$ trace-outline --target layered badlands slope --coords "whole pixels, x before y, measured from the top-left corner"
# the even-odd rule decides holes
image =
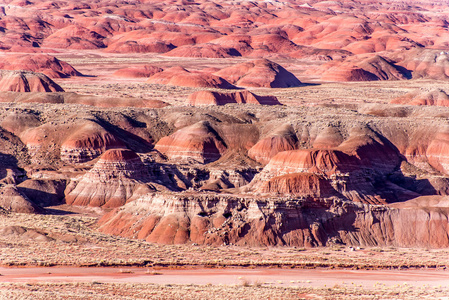
[[[145,169],[139,157],[132,150],[124,149],[112,149],[105,152],[90,170],[77,182],[72,182],[77,185],[72,191],[70,186],[68,187],[66,197],[65,197],[67,204],[101,207],[117,207],[123,205],[127,202],[140,195],[148,193],[152,188],[144,182],[148,180],[148,174],[146,174]]]
[[[101,230],[160,243],[183,243],[316,246],[334,244],[448,247],[447,198],[449,191],[449,134],[445,92],[413,93],[394,100],[395,106],[338,106],[338,98],[330,89],[326,97],[336,101],[327,107],[313,106],[288,107],[279,105],[268,107],[246,104],[279,104],[274,97],[260,97],[266,88],[290,88],[304,85],[296,76],[324,81],[354,81],[422,79],[448,80],[448,1],[313,1],[291,0],[284,2],[199,1],[195,2],[115,1],[102,0],[91,3],[4,0],[0,5],[0,33],[1,67],[0,78],[0,102],[0,182],[2,211],[39,212],[39,207],[63,203],[114,209],[101,220]],[[131,80],[142,84],[141,98],[95,96],[64,92],[49,76],[65,87],[82,89],[92,85],[114,91],[123,88],[115,83]],[[146,99],[146,95],[179,91],[193,93],[187,105],[172,108],[162,101]],[[92,78],[66,78],[80,75],[73,67],[45,53],[65,58],[91,73]],[[287,99],[301,96],[297,88],[272,92]],[[243,87],[257,91],[218,91],[223,89]],[[366,89],[357,94],[357,101],[365,101]],[[96,60],[107,61],[101,68],[93,68]],[[306,102],[311,105],[315,101],[311,95]],[[132,87],[121,94],[136,92]],[[348,90],[359,87],[347,83]]]
[[[447,233],[448,201],[447,197],[437,197],[437,205],[430,205],[420,200],[403,204],[410,206],[406,209],[358,205],[354,203],[343,203],[338,201],[318,202],[310,202],[285,198],[265,199],[256,199],[252,197],[238,197],[230,195],[148,194],[132,202],[105,215],[100,221],[100,228],[102,232],[134,238],[144,239],[148,242],[170,244],[191,243],[217,245],[263,246],[280,245],[307,247],[341,244],[362,246],[433,247],[431,248],[447,247],[449,241]]]
[[[355,107],[351,110],[332,107],[312,107],[304,108],[249,106],[242,104],[197,108],[189,106],[147,110],[137,108],[118,111],[49,104],[45,107],[29,104],[3,104],[1,115],[3,164],[6,171],[1,173],[0,185],[13,185],[22,198],[35,204],[50,205],[63,201],[69,204],[116,208],[101,220],[101,230],[110,233],[142,238],[152,242],[257,245],[294,245],[311,246],[344,243],[354,245],[381,245],[447,247],[447,215],[444,209],[449,188],[447,149],[449,142],[446,123],[440,116],[448,113],[444,107],[437,111],[433,107],[409,106],[407,115],[386,118],[366,114],[366,106]],[[425,194],[433,200],[420,201]]]

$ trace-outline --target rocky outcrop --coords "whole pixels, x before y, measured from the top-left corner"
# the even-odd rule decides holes
[[[446,198],[438,200],[436,204],[402,208],[393,208],[358,204],[339,200],[314,201],[291,198],[267,198],[263,200],[252,197],[244,197],[210,194],[194,195],[184,194],[148,194],[131,203],[116,209],[102,217],[100,221],[100,232],[142,239],[152,243],[171,244],[192,243],[214,245],[233,244],[243,246],[271,246],[275,245],[307,247],[343,244],[350,246],[430,247],[435,248],[447,247],[449,243],[448,232],[448,213],[446,209],[448,203]]]
[[[214,105],[237,104],[242,104],[249,103],[247,104],[270,105],[279,105],[281,104],[275,96],[259,96],[245,90],[245,91],[230,93],[224,93],[209,91],[199,91],[195,92],[188,97],[188,103],[195,106],[206,105]]]
[[[14,71],[0,70],[0,91],[28,92],[60,92],[64,91],[62,88],[45,75],[40,73],[36,73],[28,71]]]
[[[66,190],[66,204],[75,205],[99,207],[117,207],[123,205],[139,196],[147,193],[152,190],[151,186],[145,183],[149,179],[148,172],[137,154],[130,150],[124,149],[110,149],[101,155],[94,167],[90,170],[77,181],[72,181]]]

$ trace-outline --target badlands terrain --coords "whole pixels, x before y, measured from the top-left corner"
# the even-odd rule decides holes
[[[449,239],[449,1],[410,0],[358,1],[196,1],[104,0],[90,1],[0,0],[0,299],[380,299],[441,299],[449,294],[447,278]]]

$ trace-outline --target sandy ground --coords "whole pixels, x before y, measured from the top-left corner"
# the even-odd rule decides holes
[[[267,269],[263,268],[251,269],[232,268],[226,269],[190,269],[182,270],[135,268],[110,268],[106,267],[94,268],[60,267],[48,267],[38,268],[34,267],[22,268],[15,268],[1,267],[1,272],[0,282],[26,282],[30,283],[47,282],[87,282],[94,281],[104,283],[138,283],[190,285],[234,285],[244,283],[257,283],[267,285],[281,286],[285,284],[292,286],[318,287],[323,288],[327,286],[342,285],[347,284],[361,286],[366,289],[375,289],[380,285],[390,287],[399,284],[411,285],[415,287],[422,286],[436,287],[443,286],[449,286],[449,271],[433,270],[342,270],[316,269],[309,270],[299,269]]]

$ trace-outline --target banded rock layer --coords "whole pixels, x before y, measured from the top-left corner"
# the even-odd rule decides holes
[[[243,246],[270,246],[274,245],[308,247],[341,244],[360,246],[430,247],[435,248],[447,247],[449,241],[448,210],[425,204],[421,207],[406,208],[392,208],[357,204],[338,200],[309,201],[280,198],[274,198],[259,200],[252,197],[243,197],[205,194],[199,195],[177,194],[149,194],[110,212],[100,220],[100,230],[105,233],[146,240],[153,243],[172,244],[190,243],[214,245],[233,244]],[[447,208],[447,199],[438,202]]]
[[[101,155],[99,159],[92,169],[87,172],[78,182],[72,181],[70,186],[66,189],[66,204],[99,207],[117,207],[122,205],[138,196],[147,193],[153,189],[143,181],[148,180],[148,174],[143,164],[138,155],[131,150],[123,149],[110,149]]]

